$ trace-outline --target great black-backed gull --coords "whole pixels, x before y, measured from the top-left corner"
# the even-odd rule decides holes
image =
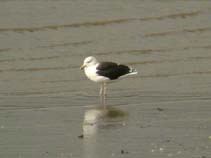
[[[83,69],[85,73],[88,78],[93,81],[99,83],[101,83],[101,87],[100,91],[101,101],[104,106],[105,106],[106,85],[106,83],[107,83],[116,79],[130,75],[133,75],[138,73],[136,70],[130,67],[125,65],[119,64],[112,62],[98,62],[98,61],[95,57],[91,56],[90,56],[86,58],[85,59],[82,66],[80,68],[82,71]]]

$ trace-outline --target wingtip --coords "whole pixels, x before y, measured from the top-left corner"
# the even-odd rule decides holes
[[[136,69],[132,68],[131,71],[131,73],[138,74],[138,71]]]
[[[132,68],[131,68],[129,73],[130,75],[134,75],[138,74],[138,71],[136,69]]]

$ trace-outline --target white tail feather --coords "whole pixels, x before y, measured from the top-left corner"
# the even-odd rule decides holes
[[[132,68],[131,67],[129,73],[122,76],[119,78],[123,78],[130,75],[134,75],[138,74],[137,70]]]
[[[131,67],[129,74],[127,75],[133,75],[138,74],[137,70],[132,68]]]

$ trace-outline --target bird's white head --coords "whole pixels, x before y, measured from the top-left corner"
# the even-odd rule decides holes
[[[98,62],[96,58],[92,56],[88,56],[90,57],[85,58],[83,64],[80,68],[82,70],[86,67],[96,65]]]

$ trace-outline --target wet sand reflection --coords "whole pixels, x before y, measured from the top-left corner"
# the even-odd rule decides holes
[[[98,144],[97,142],[99,129],[101,128],[105,129],[108,127],[115,127],[115,124],[113,124],[115,121],[116,120],[121,121],[121,124],[124,125],[124,119],[127,115],[127,113],[119,109],[112,107],[107,107],[106,109],[100,106],[97,107],[92,107],[86,110],[84,114],[83,129],[83,135],[82,135],[84,139],[84,157],[89,158],[100,157],[98,150]],[[118,124],[116,124],[116,125],[120,125]]]

